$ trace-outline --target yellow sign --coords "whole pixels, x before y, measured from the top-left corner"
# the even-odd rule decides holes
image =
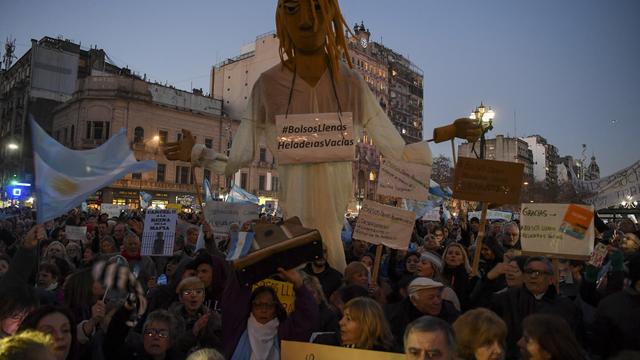
[[[182,204],[167,204],[166,207],[168,209],[176,209],[177,211],[181,211],[182,209]]]
[[[275,291],[281,304],[283,305],[288,314],[289,314],[294,310],[295,296],[294,288],[292,283],[286,282],[270,279],[265,279],[253,284],[252,291],[261,286],[267,286],[272,287]]]
[[[357,349],[348,348],[337,346],[321,345],[317,344],[289,341],[281,341],[281,360],[331,360],[338,359],[361,360],[401,360],[406,359],[404,354]]]

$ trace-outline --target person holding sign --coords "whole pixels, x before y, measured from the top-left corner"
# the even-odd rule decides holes
[[[426,142],[407,145],[391,122],[364,80],[352,68],[344,34],[349,28],[341,13],[337,0],[279,0],[276,12],[276,30],[280,43],[279,48],[281,63],[264,72],[254,84],[248,110],[234,138],[229,157],[197,144],[189,131],[184,130],[181,141],[167,144],[164,151],[169,160],[191,161],[194,166],[202,166],[230,176],[240,168],[251,162],[263,136],[270,151],[276,154],[284,148],[290,147],[294,137],[305,141],[295,144],[312,150],[313,160],[308,157],[297,163],[284,164],[278,157],[280,185],[279,202],[286,217],[299,216],[305,227],[318,229],[327,247],[328,260],[332,267],[341,272],[346,266],[340,234],[348,201],[352,195],[352,161],[355,152],[353,134],[358,137],[364,128],[377,147],[386,158],[431,166],[431,152]],[[459,137],[474,141],[480,136],[480,128],[475,120],[462,118],[447,126],[434,130],[434,138],[437,142]],[[306,140],[325,135],[321,129],[346,129],[328,142],[336,146],[320,147],[324,142]],[[294,118],[307,118],[308,125],[293,125]],[[346,146],[347,157],[341,159],[331,158],[337,152],[342,152]],[[291,125],[275,126],[277,120],[291,121]],[[324,161],[322,156],[329,156],[331,162]],[[286,134],[290,128],[293,134]]]

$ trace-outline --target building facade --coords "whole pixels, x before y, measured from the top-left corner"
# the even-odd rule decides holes
[[[76,88],[76,81],[91,75],[108,74],[117,74],[125,71],[105,61],[106,53],[98,48],[84,49],[72,41],[60,38],[43,37],[39,40],[32,39],[30,49],[11,65],[11,54],[5,55],[4,67],[0,72],[0,186],[5,187],[9,181],[15,180],[29,183],[33,182],[33,162],[28,121],[29,113],[47,131],[52,131],[52,117],[53,109],[66,101],[71,99]]]
[[[485,146],[485,159],[510,162],[522,163],[524,166],[523,182],[532,183],[534,178],[533,154],[529,147],[527,142],[519,138],[505,137],[502,135],[498,135],[493,139],[487,139]],[[480,140],[475,143],[463,143],[458,146],[458,156],[476,158],[476,153],[480,154]]]
[[[219,192],[228,185],[224,177],[212,173],[210,169],[192,168],[189,162],[168,161],[163,154],[161,147],[164,143],[175,141],[182,137],[181,129],[189,129],[196,138],[197,142],[224,154],[231,145],[232,137],[240,122],[221,115],[222,104],[220,100],[204,96],[200,93],[192,93],[126,76],[88,76],[78,81],[77,90],[70,100],[58,106],[54,111],[52,127],[52,136],[67,147],[75,149],[88,149],[98,147],[120,128],[125,128],[137,160],[154,160],[159,164],[155,172],[133,173],[103,189],[89,199],[89,203],[111,203],[130,206],[135,209],[139,204],[139,191],[145,191],[153,196],[152,204],[161,207],[174,203],[195,203],[197,190],[201,192],[204,177],[210,180],[213,193]]]
[[[546,139],[539,135],[533,135],[522,139],[528,143],[529,148],[532,152],[533,158],[533,177],[535,182],[543,182],[546,186],[558,185],[558,174],[557,165],[559,157],[557,147],[548,143]]]

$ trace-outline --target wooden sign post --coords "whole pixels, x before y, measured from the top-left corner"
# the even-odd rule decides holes
[[[518,203],[522,184],[524,164],[515,163],[462,157],[458,160],[455,170],[453,190],[453,197],[461,200],[478,201],[482,203],[481,220],[472,267],[472,274],[477,275],[482,245],[485,232],[487,213],[489,203],[497,203],[501,204]]]

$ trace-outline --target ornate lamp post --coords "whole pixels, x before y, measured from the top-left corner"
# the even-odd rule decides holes
[[[481,102],[480,106],[476,107],[474,111],[470,114],[469,119],[478,119],[482,128],[482,132],[480,142],[480,160],[485,158],[486,137],[485,139],[485,133],[493,129],[492,121],[495,117],[495,112],[490,108],[485,107],[483,103]]]

